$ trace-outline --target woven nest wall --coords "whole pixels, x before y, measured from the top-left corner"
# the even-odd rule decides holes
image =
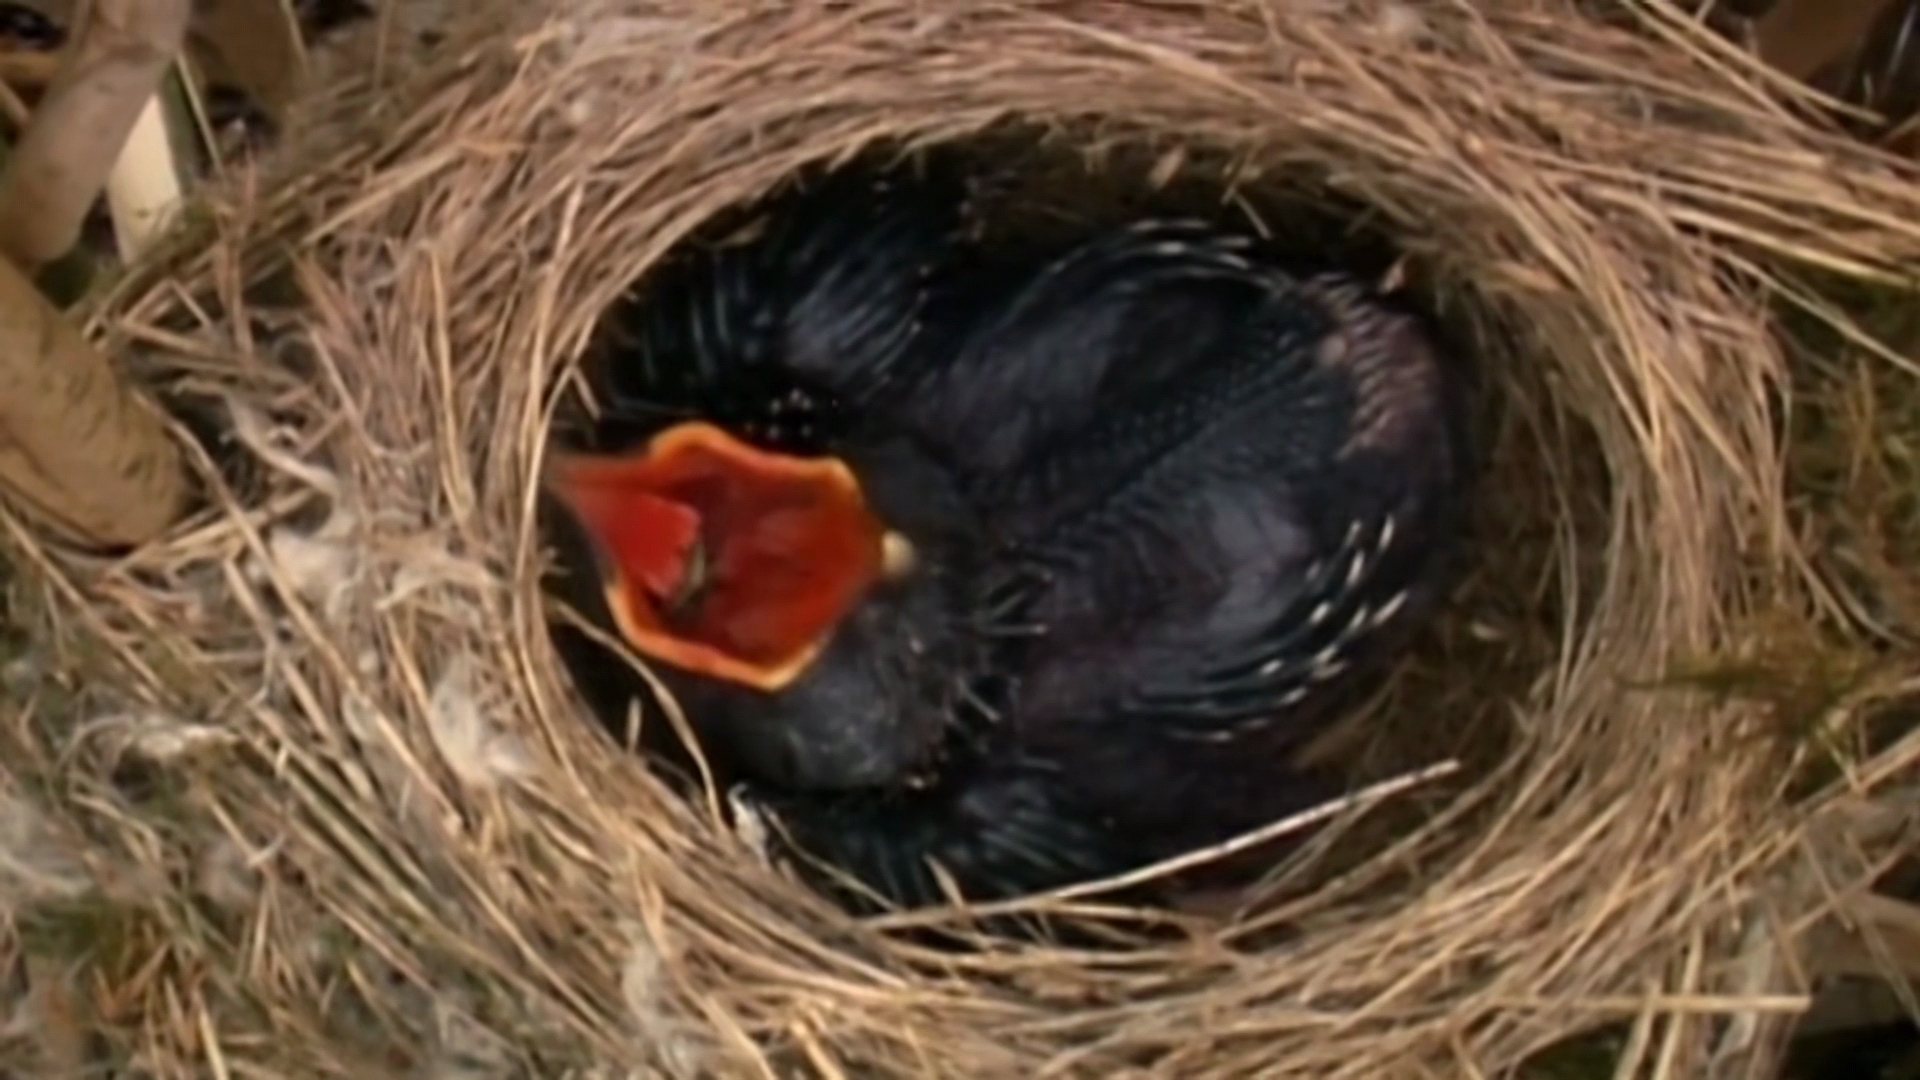
[[[1781,496],[1775,292],[1801,269],[1872,278],[1920,251],[1920,190],[1888,164],[1790,119],[1680,22],[1601,28],[1556,4],[1120,2],[762,4],[575,0],[551,18],[532,4],[484,8],[439,59],[345,99],[315,124],[314,148],[265,185],[242,185],[177,259],[135,275],[101,305],[97,324],[180,404],[213,506],[164,542],[110,564],[52,551],[14,525],[11,554],[37,571],[37,623],[56,662],[7,733],[5,775],[16,816],[79,854],[33,880],[34,932],[92,934],[110,1039],[161,1075],[197,1075],[216,1052],[227,1075],[495,1075],[982,1076],[1370,1077],[1498,1074],[1547,1042],[1612,1019],[1649,1017],[1665,1041],[1648,1062],[1700,1076],[1720,1011],[1744,1008],[1722,960],[1786,809],[1763,709],[1681,676],[1746,657],[1755,626],[1806,621]],[[601,309],[691,230],[796,172],[878,141],[943,142],[1021,132],[1055,195],[1209,186],[1259,206],[1360,204],[1481,367],[1487,391],[1478,568],[1385,697],[1330,753],[1393,790],[1350,806],[1260,918],[1290,934],[1191,915],[1185,943],[1114,953],[1007,944],[957,954],[916,948],[886,931],[929,914],[857,926],[783,877],[707,808],[676,799],[586,719],[547,639],[532,492],[548,420]]]

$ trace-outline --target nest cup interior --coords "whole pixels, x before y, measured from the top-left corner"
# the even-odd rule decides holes
[[[1391,302],[1422,317],[1464,390],[1470,453],[1476,469],[1464,534],[1445,572],[1456,587],[1413,639],[1372,678],[1372,688],[1297,756],[1302,763],[1333,770],[1348,781],[1351,797],[1319,808],[1272,854],[1273,868],[1257,888],[1194,900],[1214,918],[1225,914],[1237,925],[1227,933],[1250,945],[1287,920],[1287,900],[1311,893],[1332,874],[1353,872],[1387,847],[1438,819],[1473,813],[1463,798],[1504,761],[1513,745],[1513,718],[1564,644],[1561,634],[1583,632],[1562,590],[1594,587],[1595,561],[1573,565],[1578,549],[1604,544],[1606,476],[1594,463],[1592,427],[1558,408],[1542,377],[1550,368],[1519,339],[1485,315],[1483,298],[1407,245],[1377,210],[1338,192],[1308,168],[1252,177],[1231,155],[1191,145],[1161,146],[1078,130],[1003,123],[963,139],[936,144],[943,159],[958,162],[973,186],[972,226],[986,246],[1000,239],[1067,245],[1146,217],[1196,219],[1259,236],[1283,265],[1301,274],[1335,269],[1369,282],[1394,282]],[[624,708],[633,684],[610,673],[604,655],[582,662],[583,634],[572,614],[554,624],[573,677],[603,724],[630,749],[633,723],[669,724],[656,696],[635,713]],[[717,213],[680,242],[673,255],[753,231],[768,202],[764,196]],[[557,407],[552,435],[558,445],[578,445],[598,406],[574,379]],[[1136,929],[1155,913],[1102,907],[1096,899],[1077,902],[1064,915],[1069,922],[1108,917]],[[585,349],[584,370],[622,362],[619,342],[602,326]],[[929,148],[884,142],[863,149],[862,160],[900,167]],[[641,272],[614,314],[645,319],[649,273]],[[845,165],[828,161],[797,170],[766,192],[772,197]],[[575,526],[549,498],[541,522],[548,536],[566,538]],[[599,608],[588,615],[605,625],[604,606],[577,594],[566,602]],[[924,913],[905,921],[925,927]],[[577,537],[561,547],[579,552]]]

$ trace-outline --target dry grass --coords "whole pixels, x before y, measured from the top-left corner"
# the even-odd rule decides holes
[[[1813,825],[1778,797],[1804,739],[1782,739],[1858,631],[1830,629],[1786,506],[1779,404],[1787,370],[1768,313],[1802,274],[1885,282],[1920,255],[1920,188],[1910,170],[1797,123],[1722,46],[1651,4],[1631,29],[1579,22],[1560,3],[876,0],[837,5],[576,0],[547,22],[539,5],[493,0],[447,52],[315,120],[307,165],[263,192],[241,190],[173,260],[135,275],[101,305],[99,321],[223,435],[206,470],[215,508],[134,558],[106,564],[52,551],[6,522],[47,657],[0,728],[9,794],[48,825],[32,882],[86,867],[85,890],[11,899],[26,950],[84,958],[77,985],[112,1054],[161,1076],[1488,1077],[1569,1033],[1624,1020],[1621,1076],[1695,1077],[1754,1042],[1755,1021],[1800,1007],[1791,965],[1748,962],[1778,926],[1818,907],[1774,872]],[[1145,159],[1159,176],[1226,179],[1253,203],[1309,188],[1368,203],[1481,357],[1491,386],[1486,563],[1377,715],[1360,772],[1384,777],[1453,757],[1464,782],[1382,808],[1411,825],[1369,860],[1337,847],[1269,917],[1299,931],[1285,942],[1193,919],[1187,943],[1122,954],[1004,946],[965,956],[928,952],[847,922],[769,870],[702,808],[679,804],[584,722],[545,639],[530,489],[555,391],[601,308],[677,239],[796,170],[881,138],[923,143],[973,136],[1015,116],[1046,132],[1053,151],[1097,163]],[[1891,782],[1907,760],[1848,771],[1851,796]]]

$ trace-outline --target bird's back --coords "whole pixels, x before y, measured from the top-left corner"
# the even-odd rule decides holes
[[[1088,425],[1043,441],[993,489],[994,527],[1006,548],[980,603],[1035,631],[1016,647],[1018,679],[1006,706],[1007,734],[1026,754],[1054,762],[1079,812],[1125,823],[1143,840],[1161,829],[1173,848],[1225,829],[1250,828],[1299,807],[1310,792],[1287,783],[1286,758],[1327,724],[1443,588],[1465,481],[1461,422],[1445,362],[1415,318],[1391,309],[1357,282],[1331,276],[1305,281],[1256,266],[1239,280],[1145,291],[1137,310],[1195,328],[1176,367],[1108,374]],[[1122,325],[1113,340],[1141,341]]]
[[[1038,246],[996,259],[997,250],[955,249],[927,298],[927,330],[908,361],[899,366],[900,382],[884,406],[950,458],[959,472],[981,482],[1007,474],[1043,443],[1081,430],[1128,388],[1188,370],[1216,349],[1216,339],[1252,312],[1262,298],[1248,281],[1247,239],[1190,221],[1154,219],[1137,223],[1056,252]]]

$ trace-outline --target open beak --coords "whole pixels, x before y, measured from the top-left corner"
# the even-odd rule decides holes
[[[857,478],[839,459],[795,457],[757,449],[704,422],[687,422],[667,429],[636,450],[610,455],[554,453],[543,482],[580,524],[594,546],[611,614],[623,638],[643,657],[767,692],[780,690],[805,670],[830,638],[836,626],[879,578],[902,571],[911,560],[912,548],[869,513]]]

